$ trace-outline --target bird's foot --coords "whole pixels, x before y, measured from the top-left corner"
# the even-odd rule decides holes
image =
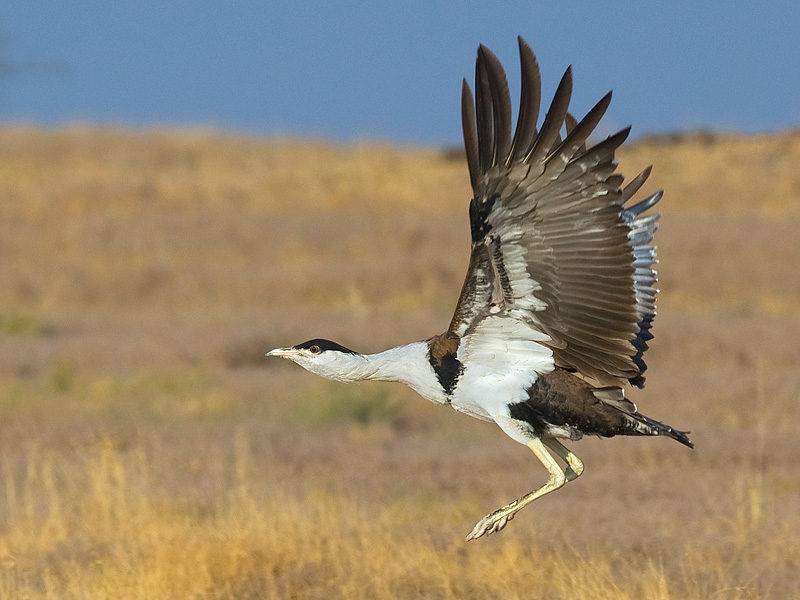
[[[515,513],[505,509],[501,509],[488,515],[479,521],[467,537],[465,541],[470,541],[478,538],[484,535],[489,535],[503,529],[513,518]]]
[[[483,518],[465,539],[469,541],[502,530],[518,511],[538,498],[563,486],[567,480],[567,476],[548,452],[540,438],[533,438],[527,444],[551,474],[547,483],[535,490],[497,510]],[[551,443],[547,444],[568,462],[574,474],[574,478],[578,476],[584,465],[565,448],[559,444]]]

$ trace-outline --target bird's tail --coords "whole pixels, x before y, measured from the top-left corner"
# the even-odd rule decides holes
[[[689,432],[679,431],[665,424],[650,418],[642,414],[637,411],[629,416],[636,422],[634,426],[638,434],[655,436],[656,435],[664,435],[672,438],[690,448],[694,448],[694,445],[688,437]]]
[[[618,387],[592,388],[593,395],[605,405],[611,409],[615,409],[616,414],[622,413],[622,419],[617,422],[621,425],[610,435],[638,435],[653,436],[664,435],[672,438],[693,449],[695,447],[688,437],[688,432],[676,430],[665,424],[650,418],[638,412],[635,404],[625,397],[622,389]]]

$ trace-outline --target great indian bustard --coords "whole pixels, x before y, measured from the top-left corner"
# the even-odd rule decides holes
[[[523,506],[580,476],[584,464],[558,440],[578,440],[584,435],[665,435],[693,448],[686,434],[645,416],[624,395],[623,385],[644,386],[644,357],[655,312],[655,249],[651,244],[659,214],[642,215],[661,199],[661,191],[631,205],[626,204],[648,178],[649,167],[624,187],[613,155],[629,134],[628,128],[587,149],[586,141],[610,104],[610,92],[578,123],[568,112],[572,86],[571,68],[564,75],[539,130],[540,75],[537,61],[529,46],[519,37],[522,72],[520,111],[514,133],[511,126],[511,104],[506,76],[498,59],[482,44],[477,53],[475,102],[465,79],[462,88],[462,122],[469,173],[474,194],[469,207],[472,247],[467,275],[448,331],[428,339],[367,356],[320,338],[291,347],[272,350],[268,355],[284,357],[323,377],[343,382],[374,380],[404,382],[428,400],[496,424],[513,439],[528,446],[549,472],[549,480],[542,486],[481,519],[466,540],[501,530]],[[551,452],[566,463],[561,468]]]

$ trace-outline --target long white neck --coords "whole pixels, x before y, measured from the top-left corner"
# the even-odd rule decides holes
[[[446,402],[446,396],[429,362],[428,355],[428,345],[424,342],[416,342],[406,345],[400,346],[375,354],[341,354],[336,357],[336,364],[330,369],[309,369],[327,378],[343,382],[358,382],[367,380],[400,382],[408,385],[428,400],[438,403]]]
[[[344,382],[355,382],[367,380],[407,382],[409,372],[419,370],[419,363],[423,361],[428,362],[425,353],[427,348],[426,344],[419,342],[393,348],[376,354],[345,354],[339,357],[339,361],[345,363],[338,366],[340,370],[334,378]]]

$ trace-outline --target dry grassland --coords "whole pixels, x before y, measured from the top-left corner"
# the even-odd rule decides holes
[[[646,389],[633,395],[646,414],[693,432],[694,452],[665,439],[586,439],[572,446],[588,467],[582,478],[523,511],[503,533],[465,545],[462,538],[485,513],[537,486],[546,474],[526,449],[506,438],[498,428],[429,404],[398,384],[342,386],[320,380],[287,363],[262,358],[266,349],[323,336],[367,352],[440,333],[449,320],[468,261],[467,172],[461,158],[428,149],[234,137],[210,131],[140,132],[75,127],[57,130],[4,128],[0,145],[0,598],[62,599],[185,598],[411,598],[714,599],[799,598],[800,539],[800,132],[751,137],[701,135],[639,140],[619,156],[625,174],[655,163],[648,190],[666,188],[659,234],[661,293]]]

